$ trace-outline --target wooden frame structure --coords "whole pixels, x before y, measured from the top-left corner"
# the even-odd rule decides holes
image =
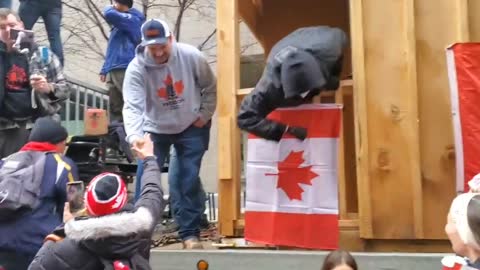
[[[240,133],[235,124],[239,101],[250,89],[240,89],[240,46],[239,23],[241,17],[267,52],[282,37],[294,29],[303,26],[322,24],[340,27],[350,34],[351,46],[345,65],[346,72],[353,71],[353,80],[346,80],[334,97],[321,97],[326,100],[344,104],[343,133],[340,146],[339,189],[341,246],[354,250],[446,251],[450,249],[443,230],[445,217],[450,203],[455,194],[455,167],[448,83],[444,48],[455,42],[480,40],[480,16],[473,16],[480,12],[480,1],[455,0],[349,0],[330,1],[322,0],[297,0],[294,5],[288,0],[217,0],[218,54],[219,186],[219,225],[221,235],[236,236],[244,224],[240,211],[240,179],[241,165]]]

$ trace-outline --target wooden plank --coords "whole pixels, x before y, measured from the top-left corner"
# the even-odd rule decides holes
[[[340,83],[340,88],[343,88],[344,95],[353,95],[353,80],[349,79],[345,79],[347,80],[342,80]],[[239,89],[237,92],[237,96],[238,98],[242,98],[250,93],[255,88],[242,88],[244,89]],[[336,95],[336,91],[325,91],[321,93],[321,96],[330,96],[332,97]]]
[[[418,99],[417,76],[416,49],[415,20],[415,0],[405,0],[404,14],[405,18],[405,28],[407,48],[406,52],[407,66],[407,89],[409,89],[407,109],[410,111],[412,118],[410,124],[413,128],[409,143],[411,143],[409,151],[413,156],[413,157],[409,165],[412,172],[411,185],[412,185],[413,215],[415,238],[420,239],[424,237],[423,222],[423,200],[420,161],[419,134],[418,113]]]
[[[349,33],[348,1],[324,1],[302,0],[296,0],[293,6],[291,0],[245,0],[245,4],[241,0],[242,14],[242,18],[251,30],[253,34],[257,38],[267,54],[275,43],[287,34],[300,27],[318,25],[330,25],[339,27]],[[345,62],[344,75],[350,75],[351,71],[351,64],[350,49],[348,49],[345,56]],[[243,11],[253,10],[252,6],[256,7],[256,11],[250,11],[258,13],[256,17],[248,15]]]
[[[370,200],[370,216],[359,214],[362,221],[370,218],[372,228],[370,237],[381,239],[414,239],[421,234],[418,205],[413,202],[418,196],[418,184],[421,180],[419,146],[417,89],[414,75],[415,65],[414,39],[412,40],[413,9],[411,0],[390,1],[364,0],[362,1],[353,1],[354,11],[361,5],[363,24],[359,38],[363,38],[364,48],[354,56],[354,61],[360,54],[364,54],[364,68],[362,73],[365,79],[364,83],[355,88],[355,94],[359,94],[360,100],[355,104],[358,114],[359,138],[360,150],[359,154],[360,162],[358,171],[360,203],[364,205]],[[368,152],[369,161],[362,160],[365,152]],[[354,51],[359,42],[354,40]],[[360,79],[354,75],[354,84]],[[363,147],[368,140],[368,148]],[[352,17],[354,24],[358,21]],[[356,33],[357,28],[351,32]],[[363,132],[368,131],[368,136]]]
[[[252,91],[253,91],[254,88],[243,88],[245,89],[241,89],[237,91],[237,94],[238,98],[242,98],[247,95]]]
[[[239,88],[240,52],[240,43],[238,13],[238,0],[217,0],[217,41],[218,47],[217,52],[217,56],[219,60],[217,65],[218,73],[217,86],[219,90],[217,94],[219,126],[219,134],[218,138],[219,150],[219,226],[220,234],[227,236],[235,236],[235,220],[237,220],[240,214],[240,133],[234,124],[237,113],[237,107],[236,92]]]
[[[480,42],[480,16],[478,16],[480,13],[480,1],[468,1],[468,7],[469,29],[469,35],[470,41],[475,42]]]
[[[344,155],[345,157],[344,146],[344,133],[343,118],[342,116],[340,139],[339,137],[338,143],[337,172],[338,189],[339,209],[339,219],[347,219],[347,207],[348,201],[347,194],[346,189],[347,191],[347,184],[345,178],[345,162]],[[340,87],[336,92],[335,99],[335,103],[339,104],[343,104],[343,87]]]
[[[353,82],[354,87],[355,125],[355,141],[357,161],[357,174],[359,214],[360,226],[360,236],[364,238],[373,238],[372,209],[371,201],[369,196],[370,192],[369,163],[369,146],[367,124],[368,126],[367,115],[366,75],[365,72],[365,47],[363,27],[363,0],[350,1],[351,38],[352,56],[352,65],[354,81]]]
[[[467,42],[470,40],[469,27],[469,19],[468,4],[468,0],[456,0],[451,2],[455,4],[455,5],[454,9],[456,14],[456,20],[450,23],[452,23],[458,27],[456,27],[457,37],[457,42]],[[438,7],[435,8],[438,9]]]
[[[356,215],[356,219],[358,219],[358,191],[356,169],[355,142],[355,127],[353,93],[353,86],[345,86],[344,88],[343,103],[343,131],[344,153],[345,175],[347,203],[347,215],[349,216]]]
[[[451,11],[455,9],[456,1],[444,0],[425,0],[416,2],[415,6],[417,17],[416,25],[417,53],[417,68],[419,109],[421,166],[422,170],[424,235],[425,239],[446,239],[443,222],[438,223],[438,217],[446,217],[451,201],[455,195],[455,161],[452,156],[448,155],[453,143],[453,137],[450,98],[446,63],[445,58],[445,45],[454,43],[458,36],[459,29],[453,20],[448,20],[444,18],[452,18]]]

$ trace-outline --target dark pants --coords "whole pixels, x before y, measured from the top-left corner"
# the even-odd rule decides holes
[[[199,176],[202,158],[205,152],[208,148],[209,141],[210,123],[206,127],[200,128],[192,126],[188,128],[180,134],[152,134],[152,140],[154,143],[154,150],[159,167],[163,165],[172,145],[174,146],[175,152],[175,156],[171,156],[169,170],[169,180],[170,206],[173,211],[174,217],[180,228],[179,235],[183,241],[193,237],[199,237],[202,216],[205,211],[205,205],[206,197]],[[137,181],[141,181],[140,177],[137,174]]]
[[[29,265],[31,262],[33,258],[26,256],[13,252],[0,251],[0,269],[7,270],[27,270]]]
[[[25,124],[20,128],[15,128],[4,130],[0,130],[0,159],[1,159],[19,151],[22,146],[27,142],[30,134],[30,130],[26,129]]]
[[[10,0],[0,0],[0,8],[7,8],[11,9],[12,3],[12,1]]]
[[[116,69],[111,71],[107,74],[106,81],[107,88],[108,88],[110,104],[110,121],[116,121],[114,120],[120,121],[124,118],[122,116],[123,104],[124,106],[123,97],[123,83],[125,75],[125,69]]]
[[[62,43],[60,34],[60,30],[62,15],[62,5],[60,0],[44,0],[40,1],[36,0],[22,0],[19,9],[19,14],[24,24],[26,29],[31,30],[40,17],[43,19],[47,33],[51,49],[57,56],[62,64],[64,64],[64,59]]]

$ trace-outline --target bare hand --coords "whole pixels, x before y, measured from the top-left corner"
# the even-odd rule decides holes
[[[145,143],[145,139],[143,138],[141,139],[136,139],[132,144],[132,148],[142,148]]]
[[[193,124],[195,127],[200,128],[204,127],[207,123],[207,122],[200,118],[198,118]]]
[[[138,140],[134,142],[132,149],[136,154],[138,158],[143,159],[154,156],[154,146],[150,136],[151,135],[147,133],[142,140]]]
[[[51,86],[48,82],[44,76],[34,75],[33,74],[30,78],[30,84],[33,90],[40,93],[44,93],[47,94],[51,92],[52,91],[52,87]]]
[[[103,83],[107,82],[106,81],[106,75],[100,75],[100,81]]]
[[[67,201],[64,206],[63,217],[63,222],[66,223],[71,220],[74,219],[74,215],[71,213],[69,204]]]

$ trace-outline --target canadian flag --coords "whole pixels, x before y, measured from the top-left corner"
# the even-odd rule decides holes
[[[447,48],[447,64],[450,88],[454,132],[456,165],[456,186],[457,192],[468,192],[468,182],[476,175],[480,172],[480,141],[480,43],[458,43]]]
[[[338,223],[337,149],[341,120],[341,107],[337,105],[311,104],[292,108],[276,110],[267,117],[292,126],[306,127],[308,131],[307,139],[302,141],[287,135],[279,142],[269,141],[250,135],[248,141],[247,173],[246,182],[245,238],[248,241],[279,246],[287,246],[314,249],[337,249],[339,236]]]

